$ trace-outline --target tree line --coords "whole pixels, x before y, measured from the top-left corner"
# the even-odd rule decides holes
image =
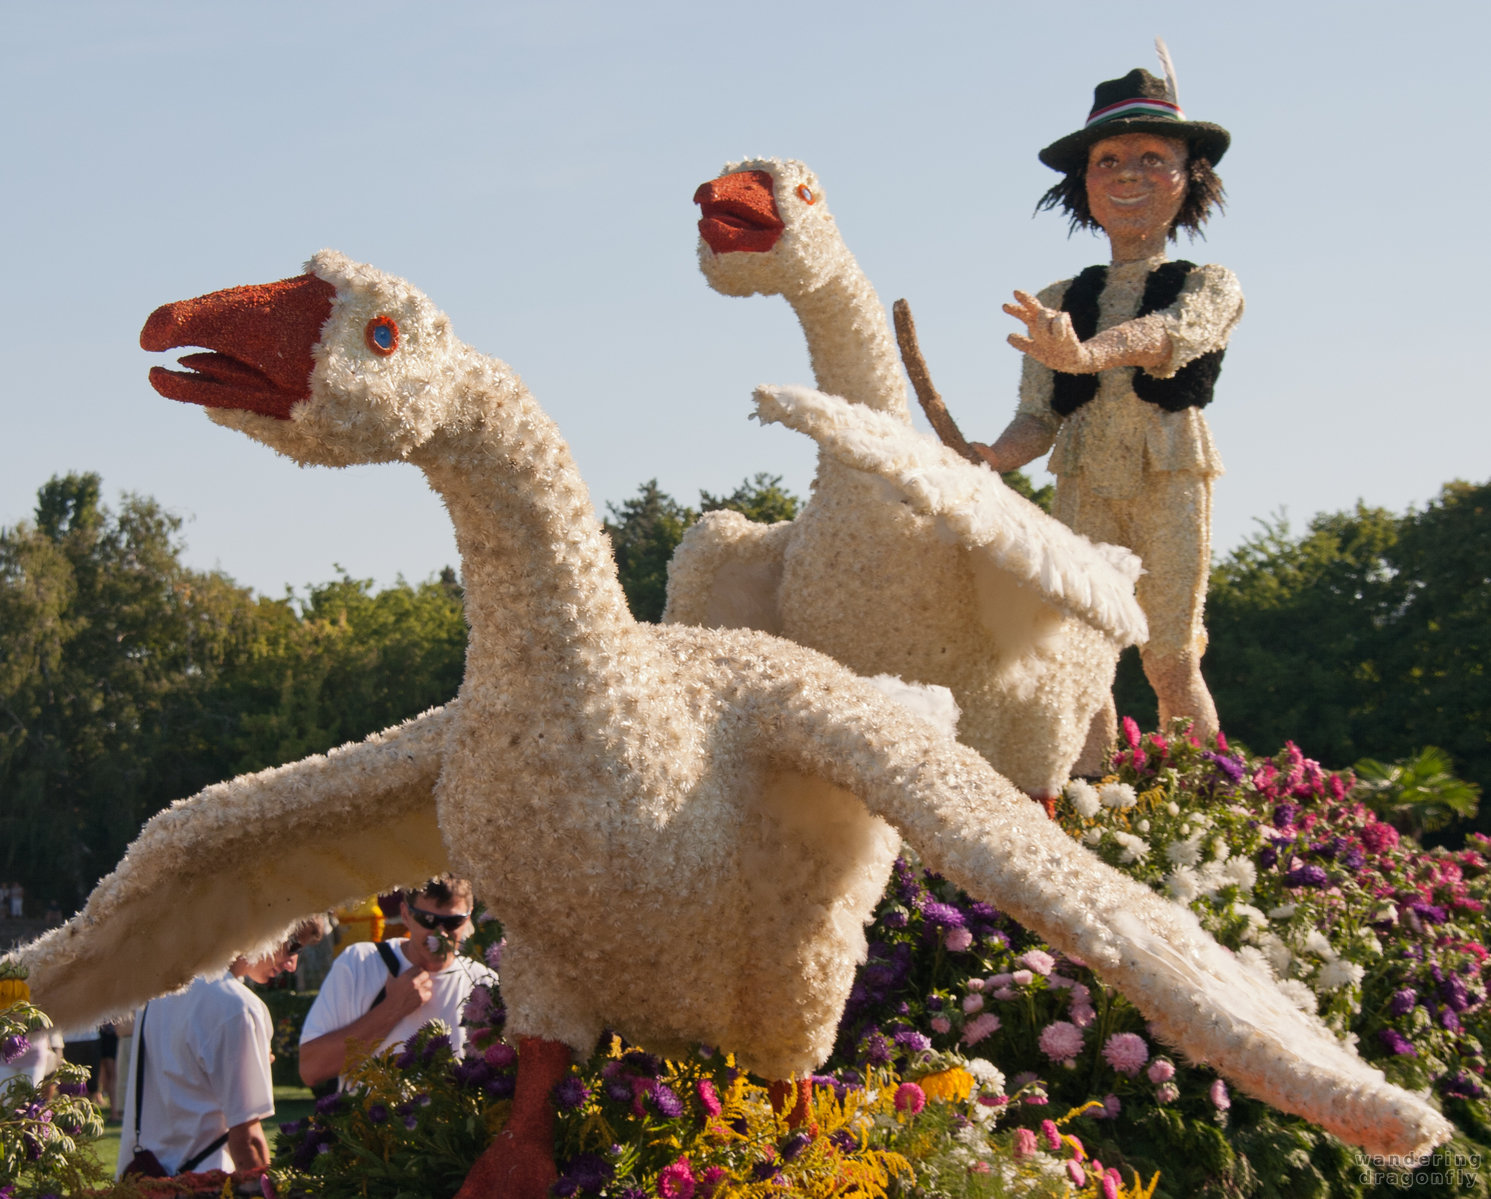
[[[461,681],[466,637],[460,580],[450,567],[431,580],[379,589],[343,574],[302,594],[259,596],[224,573],[189,570],[181,560],[180,521],[148,497],[125,494],[114,510],[103,503],[99,476],[69,473],[41,486],[33,519],[0,531],[0,877],[22,881],[31,900],[72,910],[153,813],[215,781],[302,757],[366,735],[452,698]],[[1217,564],[1213,573],[1205,670],[1229,737],[1265,752],[1291,739],[1328,765],[1404,757],[1429,744],[1443,747],[1455,772],[1482,785],[1491,782],[1491,578],[1491,486],[1455,482],[1424,508],[1397,515],[1372,507],[1315,517],[1299,535],[1275,520]],[[703,512],[728,507],[762,522],[793,518],[800,503],[774,476],[757,475],[726,495],[701,494],[697,507],[684,506],[651,482],[608,512],[607,525],[629,603],[640,620],[662,617],[668,560],[685,531]],[[1119,709],[1152,727],[1155,705],[1132,652],[1120,664]],[[1040,502],[1023,477],[1011,481]]]

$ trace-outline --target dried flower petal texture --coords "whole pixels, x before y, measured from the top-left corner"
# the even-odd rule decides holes
[[[359,746],[215,787],[157,817],[78,917],[24,951],[38,998],[75,1023],[176,985],[281,930],[303,913],[430,873],[437,826],[451,865],[469,877],[505,923],[504,984],[509,1033],[589,1048],[605,1023],[659,1053],[702,1041],[734,1050],[743,1064],[773,1078],[805,1073],[826,1058],[855,964],[865,953],[863,922],[881,893],[900,834],[952,882],[993,903],[1121,988],[1167,1041],[1260,1096],[1375,1152],[1408,1152],[1444,1139],[1449,1126],[1421,1100],[1395,1088],[1206,935],[1194,916],[1095,859],[970,750],[824,655],[762,633],[641,625],[630,618],[598,520],[559,434],[510,368],[455,341],[442,315],[407,284],[323,250],[309,268],[338,292],[317,348],[309,397],[285,419],[216,407],[212,416],[301,461],[410,460],[445,499],[458,533],[472,639],[460,700]],[[411,360],[372,354],[362,336],[371,312],[396,319]],[[260,851],[252,868],[223,851],[252,841]]]
[[[882,304],[842,239],[817,177],[801,162],[754,158],[731,165],[696,196],[705,210],[698,260],[711,287],[726,295],[780,294],[793,306],[806,337],[818,388],[829,396],[778,403],[768,416],[815,437],[821,447],[813,494],[797,519],[765,528],[730,512],[710,513],[690,530],[670,563],[667,622],[763,629],[823,651],[863,675],[883,673],[951,688],[963,713],[959,736],[1028,793],[1054,798],[1085,741],[1091,716],[1107,697],[1119,648],[1144,638],[1144,623],[1133,598],[1138,559],[1114,547],[1095,547],[1006,487],[993,471],[970,464],[910,428],[900,364]],[[714,202],[735,221],[751,216],[783,231],[767,248],[714,250],[707,228]]]

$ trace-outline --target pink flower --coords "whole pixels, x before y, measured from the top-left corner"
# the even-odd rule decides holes
[[[1110,1093],[1104,1097],[1103,1101],[1104,1113],[1104,1118],[1113,1119],[1117,1117],[1121,1110],[1122,1106],[1121,1102],[1117,1095]]]
[[[1000,973],[989,977],[984,982],[985,989],[1007,987],[1014,977],[1009,973]]]
[[[1219,1078],[1213,1082],[1209,1095],[1210,1100],[1219,1111],[1227,1111],[1231,1105],[1228,1091],[1224,1081]]]
[[[1156,1101],[1162,1105],[1173,1102],[1179,1098],[1179,1090],[1173,1082],[1164,1082],[1157,1087],[1156,1094]]]
[[[965,996],[962,1002],[962,1010],[967,1014],[971,1014],[976,1013],[982,1010],[984,1006],[984,1000],[981,994],[970,994]]]
[[[1158,1084],[1166,1082],[1174,1077],[1175,1069],[1173,1065],[1167,1058],[1157,1058],[1148,1066],[1147,1076],[1152,1083]]]
[[[944,935],[944,944],[949,951],[956,952],[961,952],[969,949],[973,942],[973,934],[965,927],[949,928]]]
[[[1034,974],[1029,970],[1017,970],[1011,974],[1011,979],[1016,985],[1023,986],[1030,984],[1033,980]]]
[[[1040,1133],[1052,1153],[1060,1151],[1062,1143],[1059,1131],[1054,1121],[1047,1119],[1040,1124]]]
[[[897,1110],[906,1112],[911,1115],[915,1115],[923,1110],[926,1104],[926,1094],[915,1082],[903,1082],[898,1087],[894,1095],[894,1105]]]
[[[1086,1185],[1087,1178],[1085,1170],[1079,1161],[1073,1159],[1066,1162],[1065,1167],[1067,1175],[1073,1184],[1080,1188]]]
[[[700,1185],[699,1196],[703,1199],[711,1199],[719,1185],[725,1178],[727,1174],[726,1170],[719,1166],[711,1166],[705,1170],[699,1181]]]
[[[722,1106],[712,1081],[706,1078],[698,1080],[696,1089],[701,1105],[708,1116],[712,1118],[720,1115],[722,1111]]]
[[[1000,987],[993,992],[995,998],[1002,1001],[1007,1001],[1016,998],[1017,994],[1012,988],[1006,986]]]
[[[1130,749],[1138,749],[1140,745],[1140,731],[1137,724],[1131,717],[1125,716],[1122,720],[1123,737]]]
[[[1078,1160],[1085,1159],[1086,1155],[1084,1147],[1079,1138],[1071,1134],[1067,1134],[1066,1139],[1072,1148],[1074,1154]]]
[[[961,1038],[963,1044],[973,1046],[1000,1028],[1000,1019],[991,1012],[982,1012],[966,1023]]]
[[[1090,1025],[1095,1018],[1095,1010],[1090,1004],[1080,1003],[1073,1003],[1068,1013],[1073,1024],[1084,1028]]]
[[[1049,975],[1056,964],[1054,956],[1039,949],[1034,949],[1025,953],[1020,960],[1034,972],[1043,976]]]
[[[1148,1059],[1148,1048],[1143,1038],[1133,1033],[1124,1032],[1112,1035],[1107,1041],[1102,1051],[1104,1059],[1118,1072],[1132,1077],[1137,1075]]]
[[[1038,1041],[1039,1047],[1048,1057],[1071,1066],[1075,1065],[1075,1058],[1083,1049],[1083,1038],[1080,1029],[1074,1024],[1067,1021],[1054,1021],[1041,1032]]]
[[[1020,1128],[1015,1131],[1014,1138],[1014,1155],[1017,1159],[1030,1157],[1035,1155],[1038,1149],[1036,1135],[1033,1130],[1026,1128]]]
[[[1101,1191],[1102,1199],[1118,1199],[1120,1184],[1120,1177],[1116,1168],[1109,1168],[1104,1174],[1101,1181]]]
[[[951,1022],[946,1016],[940,1016],[933,1017],[929,1024],[934,1032],[940,1034],[945,1034],[951,1031]]]
[[[692,1199],[696,1183],[687,1156],[678,1159],[659,1173],[657,1186],[660,1199]]]
[[[1377,822],[1368,825],[1362,829],[1360,836],[1365,847],[1372,853],[1381,853],[1397,845],[1399,841],[1398,831],[1392,826],[1385,823]]]

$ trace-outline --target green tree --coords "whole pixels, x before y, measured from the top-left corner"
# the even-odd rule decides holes
[[[620,580],[630,608],[637,620],[660,622],[666,603],[667,566],[684,534],[703,512],[724,509],[739,511],[749,519],[765,523],[793,519],[800,507],[800,500],[781,487],[781,477],[762,473],[742,482],[731,494],[719,497],[700,491],[700,510],[685,507],[661,490],[655,478],[641,485],[639,493],[619,506],[607,503],[608,518],[603,524],[611,539]]]

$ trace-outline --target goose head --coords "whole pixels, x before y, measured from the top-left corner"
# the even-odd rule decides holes
[[[847,255],[816,175],[803,163],[791,160],[750,159],[726,165],[720,176],[699,186],[693,200],[701,208],[699,254],[700,267],[711,287],[723,294],[736,296],[806,292],[818,289],[841,268]]]
[[[455,421],[456,388],[449,386],[468,350],[454,337],[447,317],[408,282],[324,249],[307,262],[305,274],[270,284],[233,288],[162,306],[149,317],[140,335],[142,348],[157,352],[199,346],[201,350],[180,357],[181,371],[155,366],[150,373],[151,384],[164,397],[205,406],[215,422],[241,431],[302,464],[339,465],[406,459],[443,425]]]

